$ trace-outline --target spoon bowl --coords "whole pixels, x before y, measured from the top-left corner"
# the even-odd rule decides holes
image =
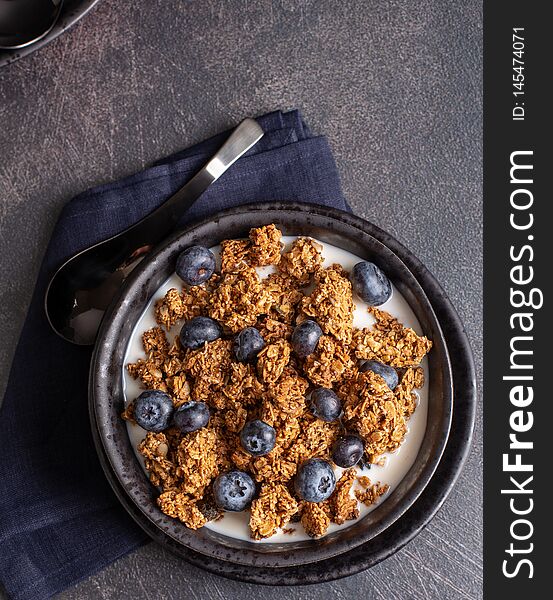
[[[63,264],[53,276],[47,288],[45,299],[45,309],[50,324],[56,333],[70,342],[80,345],[93,345],[103,315],[128,275],[143,257],[175,228],[183,214],[213,182],[217,180],[234,162],[261,139],[264,133],[256,120],[247,118],[237,127],[219,150],[205,166],[185,185],[153,212],[123,232],[78,253]]]

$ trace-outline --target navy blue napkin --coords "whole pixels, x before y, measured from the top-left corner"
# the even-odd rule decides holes
[[[46,253],[12,366],[0,415],[0,580],[11,598],[20,600],[47,598],[98,571],[146,541],[145,535],[120,506],[104,476],[94,449],[87,410],[87,382],[91,348],[69,345],[50,330],[44,314],[43,301],[47,281],[55,269],[66,259],[78,251],[119,232],[150,212],[187,181],[220,146],[228,134],[224,133],[156,163],[153,167],[125,179],[89,190],[70,201],[62,211]],[[182,224],[204,218],[222,209],[261,200],[296,200],[349,209],[341,193],[338,173],[326,138],[312,135],[296,110],[287,113],[273,112],[258,119],[267,135],[209,189],[183,217]]]

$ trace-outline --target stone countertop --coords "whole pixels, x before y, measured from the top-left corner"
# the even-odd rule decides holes
[[[480,378],[482,362],[482,226],[481,161],[482,143],[482,7],[477,0],[462,2],[385,1],[245,0],[187,2],[103,0],[81,23],[40,51],[0,70],[0,262],[1,298],[0,397],[3,393],[11,359],[44,250],[60,209],[69,198],[88,187],[132,173],[157,159],[235,124],[244,117],[277,109],[300,108],[312,129],[329,137],[342,178],[344,191],[354,211],[394,235],[430,268],[457,307],[472,343]],[[59,596],[64,600],[87,598],[261,598],[265,600],[338,598],[427,599],[482,598],[482,434],[480,410],[471,455],[455,489],[430,525],[401,551],[369,571],[336,582],[297,588],[260,587],[226,580],[188,565],[151,543]]]

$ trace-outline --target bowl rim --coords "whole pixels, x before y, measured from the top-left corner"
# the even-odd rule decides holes
[[[375,523],[375,516],[380,507],[354,524],[358,525],[373,514],[373,523],[362,534],[347,535],[352,526],[320,539],[301,543],[276,544],[266,543],[261,546],[252,542],[240,542],[209,530],[203,538],[180,523],[164,515],[156,507],[139,500],[140,490],[113,447],[113,415],[106,413],[107,405],[98,400],[107,396],[106,381],[115,373],[104,367],[111,364],[115,332],[119,331],[121,318],[120,309],[129,309],[129,292],[144,284],[147,273],[159,263],[166,262],[167,255],[175,252],[180,240],[202,234],[205,229],[220,228],[221,222],[247,216],[246,230],[253,226],[279,220],[266,216],[272,212],[286,211],[305,221],[297,226],[306,226],[310,219],[320,226],[325,221],[327,232],[335,233],[333,227],[362,235],[363,241],[372,240],[387,258],[391,252],[416,292],[416,300],[421,302],[434,328],[434,343],[437,332],[443,343],[443,333],[432,307],[418,281],[396,253],[380,241],[372,232],[389,235],[364,220],[339,210],[310,204],[270,202],[251,204],[229,209],[175,233],[159,246],[134,270],[125,283],[120,294],[106,314],[91,361],[90,382],[90,408],[94,413],[101,442],[108,462],[128,495],[144,516],[171,538],[193,551],[220,560],[264,567],[294,566],[323,560],[346,552],[377,536],[402,516],[418,498],[428,484],[442,456],[448,437],[453,405],[453,395],[451,366],[445,343],[440,362],[445,382],[443,387],[445,404],[433,456],[427,459],[421,472],[402,499],[398,499],[403,481],[381,505],[387,504],[396,493],[396,507]],[[141,297],[142,311],[150,296],[149,292]],[[156,491],[141,470],[143,477],[151,491]],[[219,240],[228,236],[222,228],[219,234]],[[134,450],[130,448],[135,464]]]

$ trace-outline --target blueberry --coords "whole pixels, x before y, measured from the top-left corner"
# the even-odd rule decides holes
[[[247,327],[237,334],[234,339],[233,349],[236,359],[241,362],[247,362],[253,360],[263,348],[265,344],[263,337],[257,329],[253,327]]]
[[[336,481],[333,469],[329,462],[319,458],[312,458],[304,462],[299,468],[294,481],[295,489],[299,497],[309,502],[321,502],[327,499],[335,489]]]
[[[254,456],[262,456],[268,454],[275,446],[276,433],[275,429],[266,423],[260,420],[253,420],[246,423],[240,433],[240,439],[242,447],[249,453]]]
[[[379,306],[389,300],[392,294],[392,287],[389,280],[379,267],[370,262],[360,262],[354,266],[352,274],[352,281],[353,289],[364,302],[372,306]]]
[[[392,391],[398,384],[398,376],[396,370],[392,367],[373,360],[369,360],[362,363],[359,368],[360,373],[370,371],[381,376]]]
[[[340,417],[342,410],[341,402],[340,400],[334,391],[328,388],[321,387],[316,389],[312,392],[310,405],[312,414],[323,421],[330,422],[334,421]]]
[[[156,432],[160,432],[168,427],[173,413],[173,403],[171,397],[165,392],[158,390],[148,390],[141,393],[134,402],[134,417],[138,425],[147,431]]]
[[[175,270],[178,276],[187,284],[191,286],[196,286],[208,280],[212,275],[216,267],[215,257],[210,250],[202,246],[192,246],[183,251],[177,258]]]
[[[183,347],[194,350],[203,346],[205,342],[211,342],[221,337],[223,332],[221,327],[218,322],[208,317],[198,316],[186,322],[183,326],[180,333],[180,341]]]
[[[224,510],[237,512],[242,511],[249,505],[253,498],[255,493],[255,484],[252,478],[249,474],[238,470],[235,470],[219,475],[215,480],[213,484],[213,493],[215,502],[220,508]]]
[[[210,415],[208,406],[202,402],[188,401],[182,405],[175,411],[173,419],[174,424],[179,428],[182,433],[189,433],[205,427],[209,421]]]
[[[298,357],[302,358],[306,357],[314,352],[323,333],[319,325],[314,320],[308,319],[303,321],[295,327],[291,340],[295,352]]]
[[[345,468],[349,468],[355,466],[360,460],[364,452],[364,443],[359,436],[351,434],[347,434],[337,439],[332,448],[332,459],[336,465]]]

